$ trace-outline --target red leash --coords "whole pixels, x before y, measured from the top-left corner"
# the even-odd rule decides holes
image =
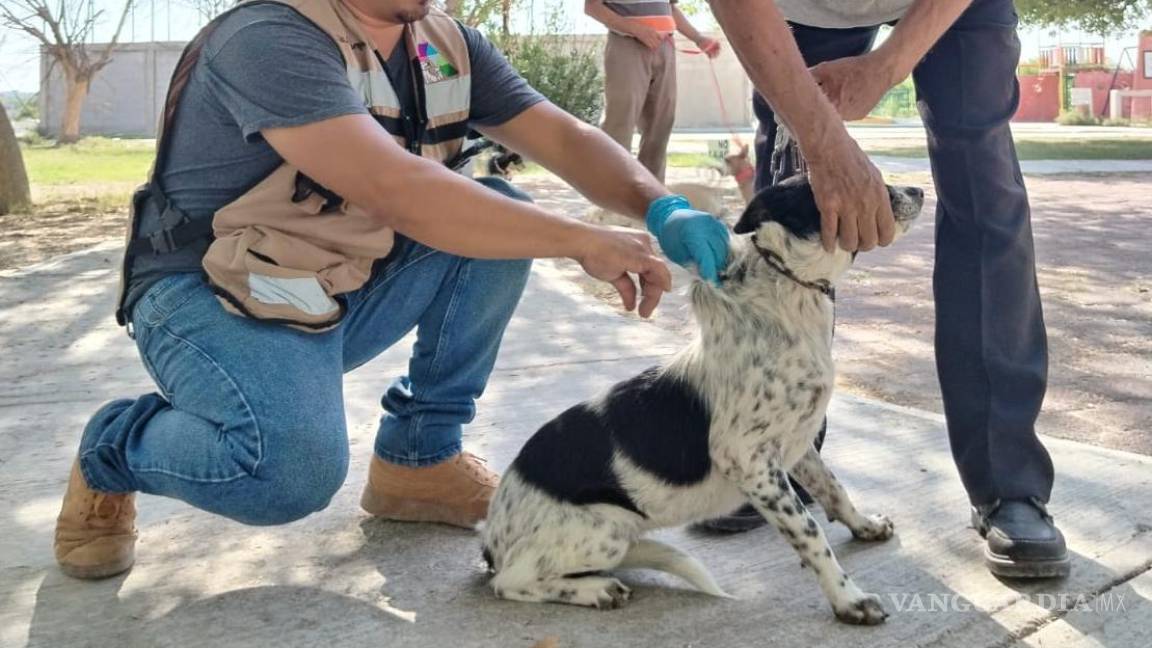
[[[711,57],[706,57],[709,67],[713,87],[719,106],[723,125],[728,130],[733,141],[740,147],[744,146],[743,141],[735,131],[725,103],[715,66],[714,61]],[[677,48],[680,52],[693,55],[703,55],[707,53],[699,49],[691,49]]]

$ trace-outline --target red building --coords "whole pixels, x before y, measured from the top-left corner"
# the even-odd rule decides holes
[[[1132,96],[1120,95],[1120,115],[1136,120],[1148,120],[1152,112],[1152,32],[1142,32],[1136,50],[1136,71],[1118,69],[1114,63],[1106,62],[1103,44],[1077,45],[1065,45],[1042,48],[1039,56],[1033,64],[1022,65],[1018,76],[1020,83],[1020,106],[1013,121],[1042,122],[1054,121],[1065,110],[1078,110],[1099,118],[1107,118],[1112,112],[1112,91],[1147,91],[1148,97],[1139,92]]]

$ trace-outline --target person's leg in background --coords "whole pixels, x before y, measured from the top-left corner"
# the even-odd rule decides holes
[[[1019,91],[1015,73],[1020,51],[1013,3],[1009,0],[977,0],[920,63],[914,75],[938,197],[934,286],[936,313],[936,358],[953,456],[974,508],[974,525],[988,537],[987,563],[993,572],[1008,576],[1036,577],[1066,575],[1069,566],[1063,539],[1045,510],[1055,476],[1051,460],[1034,428],[1046,390],[1047,341],[1036,277],[1030,210],[1009,124],[1018,105]]]
[[[651,53],[652,62],[651,79],[646,98],[639,119],[640,141],[638,153],[638,161],[663,183],[665,178],[667,151],[675,120],[675,114],[677,93],[676,76],[676,50],[672,38],[667,38],[658,51]]]
[[[380,354],[415,326],[417,334],[407,375],[394,381],[382,398],[384,408],[362,505],[369,513],[390,519],[443,522],[469,528],[484,518],[497,477],[476,457],[462,450],[463,427],[475,417],[475,401],[483,394],[506,328],[523,292],[531,264],[529,260],[475,260],[450,255],[407,240],[400,240],[396,254],[380,264],[369,284],[349,297],[349,317],[344,326],[344,366],[349,371]],[[530,198],[501,179],[488,177],[478,180],[495,190],[522,201]]]
[[[820,63],[846,57],[861,55],[871,50],[878,28],[870,27],[847,29],[824,29],[792,24],[793,34],[806,64],[810,67]],[[759,124],[755,141],[756,175],[755,188],[760,190],[788,177],[788,173],[774,167],[772,163],[777,131],[775,116],[770,106],[758,92],[753,95],[753,108]],[[767,522],[751,504],[740,507],[730,515],[698,523],[693,527],[699,530],[726,533],[742,532],[763,526]],[[793,489],[806,504],[812,503],[812,498],[800,484],[791,479]],[[825,437],[827,426],[826,420],[815,441],[816,448],[821,450]]]
[[[601,129],[610,137],[628,151],[632,152],[632,140],[652,82],[652,53],[637,39],[609,32],[604,52],[605,91],[605,107]]]

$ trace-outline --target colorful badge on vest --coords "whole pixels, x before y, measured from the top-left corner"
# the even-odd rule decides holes
[[[419,59],[426,83],[433,83],[443,81],[459,75],[458,71],[430,42],[422,42],[417,45]]]

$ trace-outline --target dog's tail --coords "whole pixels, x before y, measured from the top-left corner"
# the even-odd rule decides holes
[[[635,542],[619,564],[619,568],[635,568],[652,569],[672,574],[683,579],[704,593],[723,598],[734,598],[721,589],[704,566],[693,557],[672,546],[650,539],[642,539]]]

